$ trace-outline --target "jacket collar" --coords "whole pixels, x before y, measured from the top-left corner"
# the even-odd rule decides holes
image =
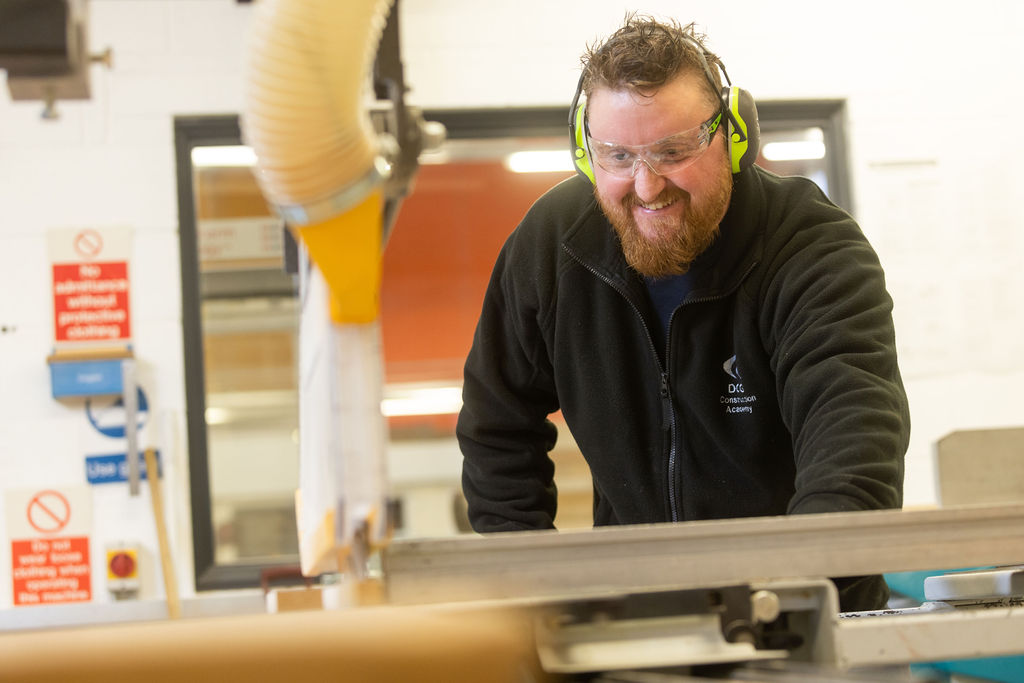
[[[734,176],[734,185],[729,207],[721,224],[719,237],[691,266],[692,289],[686,300],[714,298],[726,295],[735,289],[761,257],[764,245],[764,190],[760,175],[763,171],[754,166]],[[566,233],[562,244],[570,254],[601,278],[636,296],[643,296],[643,280],[627,264],[621,250],[618,238],[596,201],[592,200],[588,205],[588,209]]]

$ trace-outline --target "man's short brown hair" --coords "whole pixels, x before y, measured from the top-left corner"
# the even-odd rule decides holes
[[[705,36],[696,32],[694,23],[682,27],[675,20],[659,21],[649,16],[633,14],[627,15],[624,25],[598,46],[589,46],[581,59],[583,67],[583,92],[589,97],[595,88],[604,87],[616,90],[627,89],[642,94],[657,90],[683,72],[696,71],[707,85],[708,96],[717,104],[722,84],[720,75],[715,66],[721,64],[719,58],[704,47]],[[715,84],[714,90],[708,81],[698,50],[702,51]]]

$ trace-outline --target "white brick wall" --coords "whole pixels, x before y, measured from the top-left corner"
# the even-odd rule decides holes
[[[133,339],[142,385],[151,403],[145,444],[158,446],[164,460],[168,520],[182,595],[192,594],[191,543],[184,422],[184,400],[173,122],[174,115],[237,112],[241,98],[241,70],[246,23],[252,7],[225,0],[93,0],[90,4],[90,41],[93,51],[113,48],[114,68],[92,67],[92,99],[87,102],[59,102],[60,120],[42,123],[40,103],[10,102],[5,84],[0,99],[0,201],[7,209],[0,223],[0,326],[15,327],[15,332],[0,335],[0,493],[21,488],[84,486],[84,456],[100,452],[83,445],[86,420],[81,403],[59,404],[50,397],[46,357],[52,351],[52,286],[49,280],[46,232],[53,228],[130,226],[134,231],[131,265]],[[138,498],[129,498],[126,486],[94,486],[92,553],[94,602],[106,602],[104,546],[120,540],[139,541],[149,568],[142,573],[142,597],[162,596],[162,582],[153,567],[159,554],[146,486]],[[11,606],[10,557],[6,520],[0,518],[0,608]],[[119,451],[113,442],[107,452]]]
[[[1024,28],[1024,10],[1013,0],[979,0],[957,8],[922,2],[866,1],[834,8],[815,1],[735,2],[693,6],[693,19],[710,34],[711,47],[722,55],[734,80],[762,99],[838,97],[847,99],[850,161],[856,214],[881,255],[894,297],[902,366],[912,401],[914,435],[907,461],[907,504],[935,503],[930,449],[937,438],[957,428],[1024,423],[1024,403],[1017,389],[1024,381],[1024,314],[1017,298],[1024,289],[1024,215],[1012,175],[1024,149],[1016,124],[1024,99],[1018,84],[1024,63],[1016,40]],[[0,86],[0,327],[16,328],[0,337],[0,489],[84,483],[82,457],[74,438],[82,413],[50,399],[45,358],[52,347],[51,299],[45,238],[48,228],[130,225],[135,232],[131,271],[135,346],[161,426],[159,447],[166,452],[170,503],[182,592],[191,593],[191,581],[180,323],[172,120],[174,115],[238,112],[246,26],[252,7],[227,0],[91,0],[92,48],[114,48],[114,69],[93,68],[93,98],[85,103],[61,102],[59,122],[40,122],[40,103],[12,103]],[[427,107],[566,105],[578,77],[578,57],[583,45],[615,30],[626,6],[609,0],[495,3],[460,0],[402,0],[404,55],[412,102]],[[107,491],[97,497],[94,576],[102,577],[102,544],[123,534],[137,535],[155,556],[155,536],[148,525],[123,521],[117,511],[145,514],[143,506]],[[9,542],[0,543],[0,608],[10,606]],[[679,10],[679,2],[652,0],[643,9],[661,15]],[[144,588],[149,596],[163,593],[156,579]]]

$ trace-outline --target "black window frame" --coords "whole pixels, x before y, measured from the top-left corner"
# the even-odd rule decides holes
[[[201,312],[201,294],[192,150],[197,147],[242,144],[239,116],[234,114],[175,116],[174,130],[177,183],[186,413],[195,590],[203,591],[256,587],[261,585],[269,570],[284,570],[296,566],[298,558],[286,558],[279,562],[216,564],[210,483]],[[845,104],[844,100],[769,101],[757,103],[761,131],[819,127],[824,133],[830,199],[852,213],[845,126]],[[568,148],[568,115],[564,107],[532,107],[526,108],[424,110],[424,119],[443,122],[450,140],[525,137],[565,136]]]

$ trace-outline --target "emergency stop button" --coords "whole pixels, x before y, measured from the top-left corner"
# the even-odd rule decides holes
[[[136,552],[128,550],[115,550],[108,554],[108,577],[112,579],[123,579],[137,577],[137,567]]]
[[[138,555],[139,555],[137,547],[131,546],[108,547],[106,554],[107,574],[107,587],[117,599],[131,598],[136,596],[139,590]]]

